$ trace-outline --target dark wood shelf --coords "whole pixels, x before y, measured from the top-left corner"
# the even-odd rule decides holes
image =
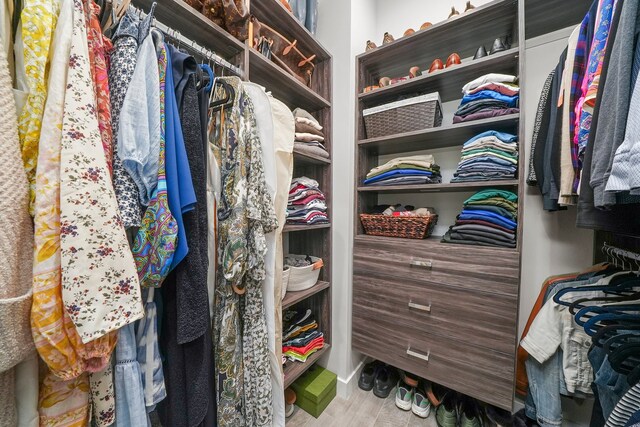
[[[579,24],[587,13],[593,0],[573,0],[570,2],[563,0],[525,0],[525,35],[526,39],[532,38],[561,29]]]
[[[272,92],[274,97],[280,100],[292,108],[300,107],[311,112],[319,110],[326,107],[330,107],[330,103],[324,98],[305,85],[290,74],[266,58],[254,49],[249,49],[249,77],[250,81],[264,86],[267,90]]]
[[[516,187],[520,184],[516,178],[512,180],[490,181],[476,182],[456,183],[409,185],[379,186],[359,186],[357,191],[362,192],[391,193],[417,193],[440,192],[472,192],[482,188],[498,187],[502,188],[507,187]]]
[[[297,232],[314,230],[327,229],[331,227],[330,223],[326,224],[306,225],[292,225],[288,224],[284,226],[283,232],[287,233],[290,232]]]
[[[424,93],[439,92],[441,100],[445,102],[462,98],[462,87],[467,83],[487,73],[497,73],[518,74],[518,63],[519,51],[516,47],[505,51],[475,60],[470,59],[466,60],[461,64],[430,73],[425,70],[422,76],[364,93],[359,94],[359,99],[367,105],[380,104],[395,100],[402,95],[414,95],[418,92]]]
[[[288,387],[298,378],[319,360],[330,347],[330,345],[325,343],[322,349],[318,350],[309,357],[306,362],[287,361],[284,367],[284,386],[285,390]]]
[[[409,239],[392,237],[376,236],[364,234],[359,234],[355,236],[356,242],[400,242],[409,246],[418,247],[426,253],[444,253],[443,249],[449,251],[456,248],[463,249],[470,249],[474,251],[485,252],[491,253],[496,251],[511,252],[515,252],[518,250],[514,248],[491,247],[487,246],[467,245],[447,243],[442,242],[443,235],[434,235],[430,236],[425,239]],[[480,292],[485,292],[482,290],[476,290]]]
[[[330,165],[332,160],[317,155],[305,153],[299,151],[294,148],[293,152],[295,161],[300,163],[318,165]]]
[[[357,57],[361,67],[365,68],[375,77],[387,76],[392,78],[407,75],[411,66],[420,66],[423,70],[428,69],[434,59],[439,58],[444,62],[451,53],[458,53],[461,58],[472,57],[480,45],[490,48],[496,38],[510,35],[515,42],[517,38],[517,1],[511,0],[497,0],[478,7],[454,19],[439,22],[424,30],[418,31],[411,36],[399,38],[395,41],[386,45],[380,46],[380,41],[376,40],[379,48],[363,53]]]
[[[316,294],[330,287],[330,282],[318,281],[314,286],[306,290],[302,291],[288,291],[282,301],[282,310],[286,309]]]
[[[234,37],[230,35],[227,31],[212,22],[199,12],[192,8],[183,1],[179,0],[133,0],[133,4],[148,13],[153,1],[157,2],[154,17],[159,21],[173,29],[178,30],[184,36],[213,51],[217,54],[229,59],[245,50],[245,45]]]
[[[309,56],[315,54],[318,60],[313,62],[320,62],[330,58],[330,54],[302,24],[281,4],[279,0],[251,0],[250,4],[251,12],[254,15],[261,21],[289,38],[289,40],[298,40],[297,46],[303,54]]]
[[[504,116],[457,124],[447,125],[423,130],[385,136],[376,138],[364,139],[358,142],[359,147],[373,150],[380,155],[392,154],[431,149],[460,146],[470,138],[486,130],[493,130],[518,134],[519,113]]]

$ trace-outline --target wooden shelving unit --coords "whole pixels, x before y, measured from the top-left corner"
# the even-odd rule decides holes
[[[316,117],[324,128],[326,149],[331,153],[332,117],[331,101],[332,95],[332,56],[277,0],[250,0],[250,12],[262,22],[275,29],[290,40],[297,40],[297,48],[309,56],[315,54],[313,73],[309,87],[246,44],[239,41],[227,32],[181,0],[156,0],[155,18],[193,41],[217,54],[242,70],[242,78],[263,86],[291,109],[303,108]],[[310,356],[306,363],[289,362],[284,366],[286,388],[331,349],[331,224],[312,225],[286,225],[284,231],[289,253],[313,255],[322,258],[324,263],[318,283],[307,291],[288,293],[283,301],[283,308],[312,309],[325,338],[324,348]],[[294,156],[294,177],[306,176],[317,180],[327,199],[328,215],[331,221],[332,160],[295,151]],[[133,5],[148,12],[154,0],[134,0]]]
[[[368,139],[362,114],[364,110],[411,96],[438,92],[442,102],[460,103],[463,85],[485,74],[500,73],[522,76],[524,51],[523,3],[512,0],[495,0],[462,15],[364,53],[356,57],[356,147],[352,343],[359,352],[497,406],[511,409],[513,399],[520,265],[521,225],[519,229],[516,249],[444,243],[438,234],[422,240],[372,236],[365,234],[359,216],[379,204],[398,203],[435,207],[445,200],[452,204],[486,188],[508,189],[519,194],[519,225],[522,217],[524,167],[521,160],[517,179],[476,182],[450,183],[452,164],[448,164],[441,184],[379,186],[362,184],[371,169],[392,158],[421,152],[435,154],[436,164],[441,156],[451,159],[453,150],[458,152],[468,139],[484,131],[495,130],[520,135],[519,153],[524,153],[524,128],[520,113],[453,125],[451,115],[444,115],[441,127]],[[495,38],[510,36],[511,49],[475,60],[471,59],[480,45],[490,47]],[[413,65],[424,70],[421,76],[365,93],[364,88],[376,84],[381,77],[396,78],[406,76]],[[433,73],[426,72],[434,59],[444,60],[454,51],[462,57],[462,63]],[[467,317],[478,329],[460,338],[454,324]],[[480,338],[485,328],[489,323],[497,342],[489,344],[487,339]],[[440,215],[438,225],[448,227],[456,220],[448,210],[447,217]],[[465,310],[482,299],[482,312]],[[461,357],[457,348],[463,342],[466,356]],[[479,363],[465,363],[467,357]],[[433,150],[447,150],[446,155]]]

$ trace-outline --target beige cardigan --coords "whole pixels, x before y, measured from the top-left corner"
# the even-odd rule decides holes
[[[12,89],[12,84],[5,51],[0,40],[0,115],[0,185],[2,189],[0,199],[0,391],[0,425],[16,425],[16,405],[14,393],[14,367],[35,351],[30,326],[30,315],[32,292],[33,227],[28,209],[29,201],[27,178],[23,167],[18,136],[17,116]]]

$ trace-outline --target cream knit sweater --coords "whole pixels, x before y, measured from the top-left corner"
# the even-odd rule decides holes
[[[0,426],[16,425],[16,405],[14,391],[14,367],[35,350],[30,327],[30,316],[32,289],[33,227],[28,208],[29,200],[27,180],[21,157],[18,135],[17,117],[8,65],[5,51],[0,40],[0,225],[0,420]]]

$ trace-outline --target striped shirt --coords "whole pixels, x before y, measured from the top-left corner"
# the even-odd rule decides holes
[[[607,420],[606,427],[624,427],[633,415],[638,411],[640,411],[640,384],[637,384],[629,390],[621,399],[617,404]]]

